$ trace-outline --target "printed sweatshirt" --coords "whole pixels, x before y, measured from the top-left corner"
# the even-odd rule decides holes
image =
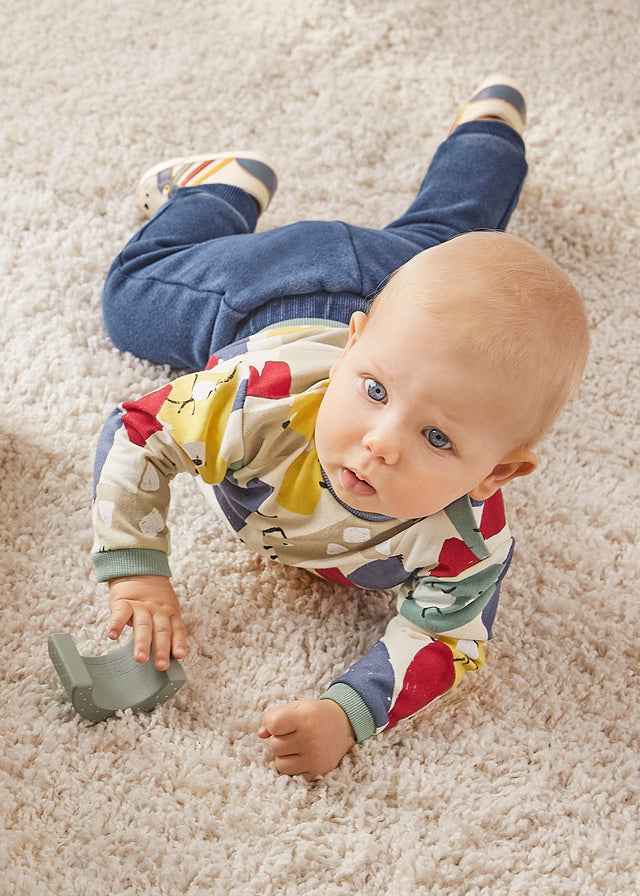
[[[513,546],[500,493],[481,503],[464,496],[433,516],[407,521],[356,511],[338,500],[320,465],[314,445],[315,419],[328,383],[328,372],[346,344],[349,330],[341,325],[291,324],[267,330],[224,349],[201,372],[185,375],[140,399],[122,404],[109,418],[98,447],[94,504],[94,562],[100,582],[124,575],[155,574],[170,576],[167,522],[172,477],[182,472],[193,474],[209,504],[246,544],[270,559],[301,568],[335,583],[367,589],[397,589],[396,613],[378,642],[330,685],[322,697],[336,701],[346,712],[359,742],[411,715],[456,685],[467,670],[480,668],[498,603],[501,582],[510,563]]]

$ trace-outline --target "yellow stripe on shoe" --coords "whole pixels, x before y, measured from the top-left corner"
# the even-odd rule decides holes
[[[175,190],[211,184],[223,184],[240,188],[253,197],[261,213],[266,210],[277,188],[278,178],[274,163],[263,153],[242,151],[183,157],[162,162],[145,172],[137,187],[137,200],[139,208],[149,217],[172,196]]]

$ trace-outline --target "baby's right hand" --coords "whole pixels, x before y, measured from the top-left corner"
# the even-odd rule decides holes
[[[187,629],[182,619],[178,599],[168,577],[153,575],[140,575],[109,580],[109,600],[111,612],[108,635],[113,641],[119,637],[127,624],[132,625],[134,633],[134,655],[137,662],[144,663],[149,659],[151,643],[153,643],[154,666],[161,672],[167,669],[172,655],[177,659],[183,659],[186,655]]]

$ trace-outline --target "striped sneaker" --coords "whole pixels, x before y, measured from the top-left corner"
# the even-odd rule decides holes
[[[274,165],[266,155],[254,152],[227,153],[183,157],[163,162],[146,171],[138,184],[137,193],[138,206],[147,217],[151,217],[159,207],[169,199],[177,188],[199,186],[206,184],[222,184],[236,186],[247,192],[255,199],[261,213],[266,210],[277,188],[277,175]]]
[[[506,123],[522,136],[526,122],[526,104],[521,87],[513,80],[500,74],[495,74],[483,81],[462,108],[451,130],[452,133],[460,124],[486,117],[498,118]]]

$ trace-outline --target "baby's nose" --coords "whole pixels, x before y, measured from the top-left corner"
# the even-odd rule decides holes
[[[400,447],[398,434],[392,427],[386,426],[379,426],[374,429],[369,430],[363,438],[363,445],[375,456],[387,464],[396,464],[400,455]]]

